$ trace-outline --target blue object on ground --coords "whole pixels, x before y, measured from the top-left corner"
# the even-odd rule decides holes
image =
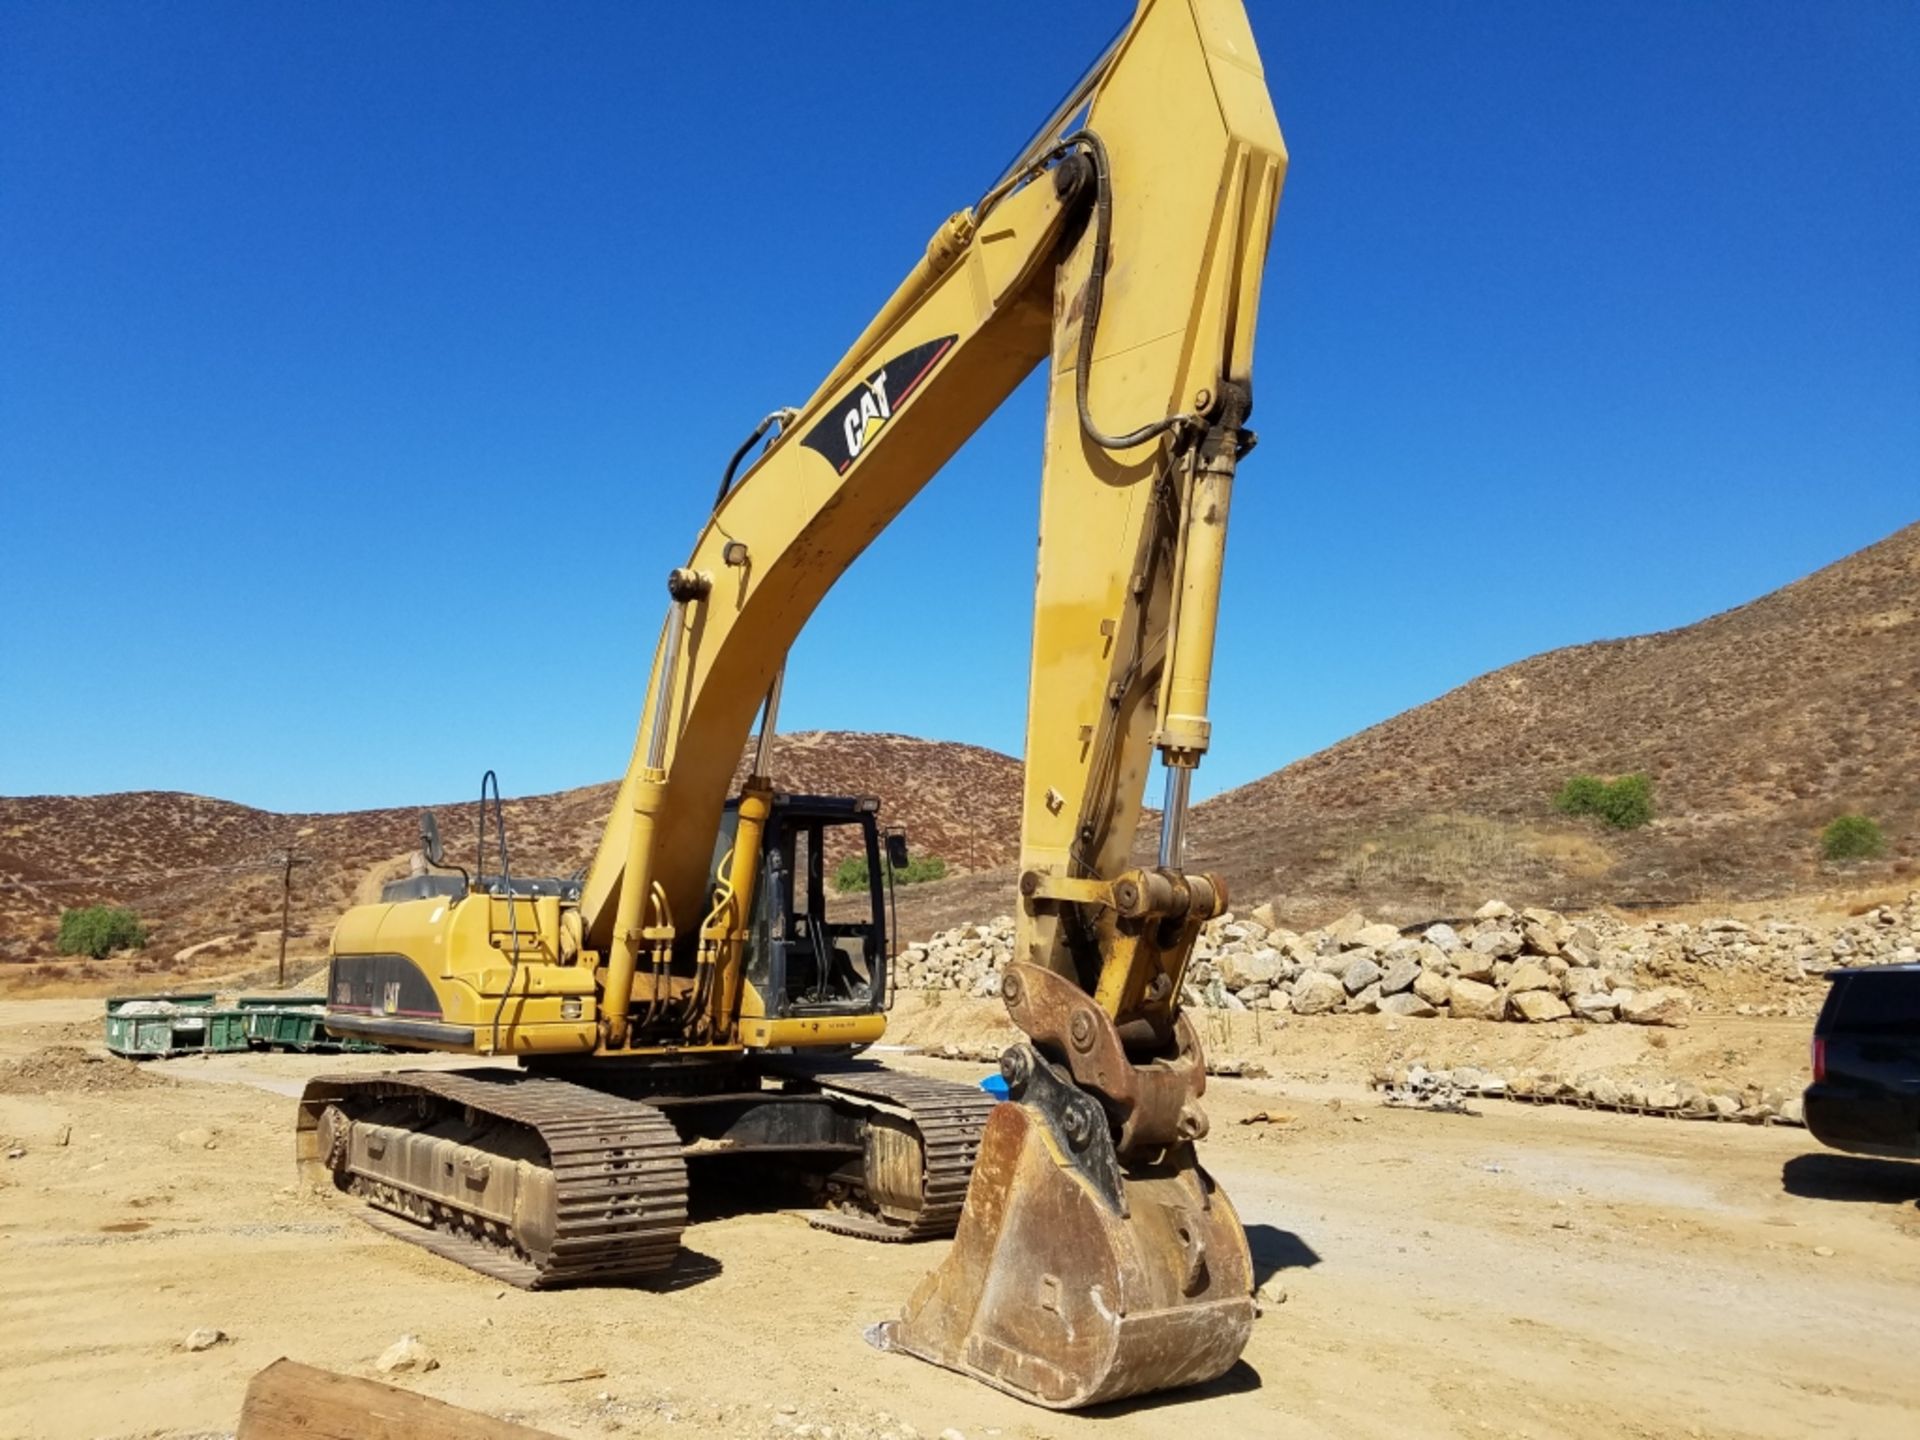
[[[993,1073],[979,1082],[979,1088],[999,1100],[1004,1101],[1009,1099],[1009,1092],[1007,1082],[1004,1076],[998,1073]]]

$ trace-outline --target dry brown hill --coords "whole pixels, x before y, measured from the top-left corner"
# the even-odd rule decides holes
[[[1751,603],[1678,630],[1554,650],[1496,671],[1195,809],[1189,862],[1222,870],[1240,898],[1280,898],[1308,911],[1350,904],[1443,912],[1497,893],[1552,904],[1659,904],[1720,897],[1764,897],[1913,869],[1920,849],[1920,523]],[[1655,783],[1656,821],[1625,834],[1555,815],[1550,800],[1573,773],[1609,775],[1645,771]],[[1833,816],[1852,809],[1876,817],[1888,837],[1888,860],[1842,878],[1818,860],[1817,834]]]
[[[1490,894],[1559,906],[1673,904],[1851,887],[1915,873],[1920,852],[1920,524],[1792,585],[1682,630],[1555,650],[1494,672],[1194,810],[1188,863],[1225,874],[1238,905],[1275,899],[1304,924],[1351,905],[1401,918],[1469,910]],[[308,861],[295,873],[292,952],[311,969],[340,910],[402,867],[415,837],[415,809],[284,816],[184,794],[143,793],[106,796],[0,798],[0,959],[16,977],[50,961],[60,908],[99,900],[130,904],[155,925],[154,944],[139,962],[163,979],[178,950],[215,941],[192,968],[223,960],[229,970],[266,960],[277,940],[281,886],[275,856],[291,842]],[[902,892],[901,921],[909,936],[1012,909],[1020,783],[1018,762],[994,751],[896,736],[824,732],[780,737],[774,776],[788,790],[880,795],[885,820],[907,826],[917,854],[945,858],[960,878]],[[516,871],[568,874],[588,859],[614,793],[611,783],[506,803]],[[1622,833],[1556,815],[1551,796],[1572,773],[1651,775],[1658,816],[1646,829]],[[1838,873],[1817,858],[1819,828],[1847,809],[1874,815],[1890,842],[1886,859]],[[471,852],[475,810],[471,802],[438,808],[450,851]]]
[[[333,921],[348,904],[377,892],[377,879],[402,872],[417,835],[417,808],[319,814],[280,814],[180,793],[144,792],[86,797],[0,797],[0,962],[15,980],[69,978],[83,966],[58,966],[54,941],[62,908],[93,903],[127,904],[154,928],[148,951],[102,970],[104,978],[153,977],[260,964],[277,949],[282,893],[280,854],[291,844],[303,861],[294,872],[290,952],[306,971],[319,962]],[[813,732],[779,736],[772,768],[777,785],[794,792],[876,794],[884,822],[906,826],[916,854],[943,858],[957,871],[1010,863],[1017,843],[1019,763],[990,749],[893,735]],[[617,788],[612,782],[553,794],[508,799],[504,807],[516,873],[566,875],[588,862]],[[451,858],[470,856],[476,843],[476,807],[469,802],[435,807]],[[207,947],[185,961],[173,960],[179,950]]]

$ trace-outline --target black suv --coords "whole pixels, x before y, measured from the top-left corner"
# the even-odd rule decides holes
[[[1805,1091],[1804,1120],[1816,1139],[1832,1148],[1864,1154],[1902,1158],[1920,1157],[1920,964],[1830,970],[1832,986],[1815,1026],[1812,1048],[1813,1084]]]

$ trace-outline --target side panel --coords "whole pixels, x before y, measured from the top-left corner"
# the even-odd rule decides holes
[[[740,1037],[743,1044],[752,1049],[787,1047],[801,1048],[821,1046],[862,1045],[876,1043],[884,1034],[886,1022],[884,1014],[853,1015],[742,1020],[740,1027]]]

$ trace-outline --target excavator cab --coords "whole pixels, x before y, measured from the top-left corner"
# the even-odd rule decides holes
[[[749,928],[744,973],[769,1018],[875,1013],[885,1007],[887,962],[886,877],[875,799],[776,793],[772,798]],[[728,803],[716,845],[715,872],[733,845],[738,822],[737,800]]]

